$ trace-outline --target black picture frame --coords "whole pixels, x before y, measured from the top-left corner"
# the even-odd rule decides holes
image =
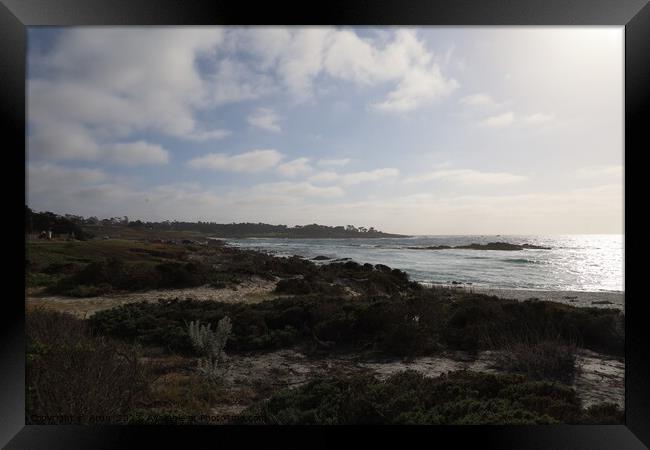
[[[318,4],[305,3],[281,8],[275,1],[256,4],[250,2],[153,0],[0,0],[0,108],[4,141],[11,144],[5,148],[5,173],[17,174],[20,181],[26,175],[18,167],[25,164],[25,101],[27,26],[113,25],[313,25],[320,24],[371,25],[614,25],[625,26],[625,193],[631,193],[633,174],[648,147],[644,143],[649,100],[650,60],[650,7],[647,0],[577,0],[403,1],[332,0]],[[461,448],[467,444],[475,444],[469,448],[608,449],[640,449],[650,447],[650,328],[644,324],[648,317],[646,298],[630,296],[631,283],[635,278],[628,263],[639,250],[628,247],[628,235],[644,238],[636,229],[643,225],[630,219],[631,198],[626,194],[625,223],[626,361],[625,424],[612,426],[527,426],[421,427],[408,429],[408,434],[427,439],[427,443],[438,446],[442,439]],[[17,264],[13,264],[17,276],[5,278],[19,291],[14,295],[5,294],[2,306],[2,393],[0,403],[0,444],[10,449],[67,448],[104,448],[123,447],[136,438],[145,438],[149,449],[156,441],[169,444],[182,442],[186,446],[196,438],[209,438],[213,445],[222,445],[221,437],[228,437],[240,443],[263,432],[278,432],[274,429],[197,426],[174,427],[68,426],[25,425],[24,304],[17,297],[24,294],[24,270]],[[21,217],[25,202],[15,194],[4,197],[15,209],[15,217]],[[374,429],[370,433],[362,429],[363,436],[383,439],[388,429]],[[325,433],[339,431],[315,427],[309,429],[320,442]],[[11,232],[18,236],[25,224],[16,220]],[[17,190],[13,179],[3,191],[10,194]],[[16,252],[24,252],[24,245],[17,243]],[[280,434],[285,438],[296,436],[293,432]],[[304,445],[314,442],[311,438]]]

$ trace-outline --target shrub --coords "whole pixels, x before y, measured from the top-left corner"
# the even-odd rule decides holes
[[[43,423],[56,417],[72,416],[75,423],[86,424],[94,422],[92,416],[104,417],[105,422],[116,421],[116,416],[126,414],[146,398],[151,380],[150,375],[138,361],[138,353],[135,348],[111,341],[104,337],[92,335],[83,321],[66,314],[42,310],[33,310],[26,315],[27,352],[26,382],[27,420],[32,423]]]
[[[558,339],[541,339],[532,341],[526,340],[507,344],[497,357],[497,366],[503,370],[524,374],[534,379],[554,380],[571,384],[578,370],[577,363],[577,346]]]
[[[435,378],[430,378],[411,371],[405,371],[392,376],[383,381],[369,375],[359,375],[351,377],[314,380],[296,389],[284,390],[268,400],[249,407],[236,421],[239,423],[287,424],[531,424],[576,423],[594,423],[604,416],[620,414],[620,410],[611,404],[604,408],[585,411],[581,409],[579,400],[572,389],[556,383],[542,382],[533,382],[522,376],[510,375],[494,375],[462,371],[454,372]],[[596,411],[607,411],[601,417]]]
[[[191,262],[183,264],[176,262],[166,262],[157,265],[154,270],[159,274],[158,288],[180,288],[198,286],[207,282],[207,275],[205,270],[198,264]]]
[[[106,294],[116,290],[121,291],[132,291],[153,289],[193,287],[212,282],[219,283],[219,280],[213,280],[208,268],[200,264],[192,262],[185,263],[175,262],[165,262],[154,265],[146,263],[131,264],[127,265],[121,259],[111,258],[103,261],[96,261],[86,265],[83,269],[63,277],[50,287],[50,292],[79,297],[92,296]]]
[[[188,333],[194,347],[202,356],[198,361],[198,372],[211,381],[216,381],[221,375],[223,371],[222,367],[222,362],[225,355],[224,350],[232,329],[230,319],[226,316],[218,322],[216,332],[210,329],[211,325],[202,325],[198,322],[191,321],[188,327]]]
[[[502,347],[505,343],[525,339],[534,340],[544,336],[562,340],[568,343],[574,343],[596,351],[622,355],[624,351],[624,337],[619,325],[622,319],[622,313],[614,309],[580,308],[553,302],[539,302],[508,300],[477,294],[457,293],[448,311],[440,311],[448,318],[443,328],[442,338],[449,346],[469,350]],[[422,295],[440,299],[435,291],[425,290]]]
[[[400,322],[388,325],[388,329],[381,342],[381,347],[386,353],[403,356],[415,356],[432,352],[438,348],[437,343],[429,330],[428,330],[417,320],[417,316],[406,318]]]
[[[298,295],[305,295],[317,293],[328,295],[340,295],[344,294],[344,290],[342,286],[317,279],[313,277],[308,278],[296,278],[284,279],[277,282],[275,292],[283,294]]]
[[[276,285],[275,292],[285,294],[301,295],[308,294],[312,293],[312,285],[307,281],[303,279],[292,279],[284,279],[279,281]]]
[[[217,326],[218,321],[227,315],[233,320],[233,332],[226,349],[230,351],[269,350],[302,344],[306,351],[320,340],[333,342],[337,350],[374,350],[393,355],[410,356],[430,354],[442,348],[474,351],[485,349],[504,349],[517,342],[536,342],[546,339],[553,339],[564,345],[580,345],[597,351],[606,348],[617,349],[621,342],[619,336],[604,330],[605,337],[595,338],[585,331],[584,317],[614,322],[619,312],[611,310],[598,310],[587,314],[580,309],[557,304],[539,306],[534,303],[522,303],[473,294],[453,293],[442,290],[424,290],[407,296],[364,296],[349,298],[317,294],[277,299],[254,304],[230,304],[211,301],[178,300],[153,303],[134,303],[99,312],[90,317],[90,322],[103,333],[148,344],[161,345],[179,351],[188,351],[192,349],[186,329],[186,323],[197,320]]]
[[[606,402],[608,403],[602,403],[590,406],[587,410],[585,421],[585,423],[592,424],[619,424],[624,423],[624,412],[615,404]]]

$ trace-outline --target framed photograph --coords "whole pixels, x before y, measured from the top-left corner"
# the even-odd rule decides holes
[[[15,172],[24,174],[25,197],[14,205],[24,213],[24,260],[22,289],[5,302],[4,376],[0,440],[6,448],[117,448],[136,438],[180,445],[198,437],[243,443],[254,434],[306,432],[337,433],[352,425],[371,426],[378,438],[388,430],[482,448],[644,449],[650,444],[650,370],[646,307],[638,289],[631,291],[629,231],[641,222],[628,218],[629,183],[644,145],[650,73],[650,7],[645,0],[587,2],[493,1],[378,3],[340,1],[302,9],[218,2],[1,0],[0,8],[2,116]]]

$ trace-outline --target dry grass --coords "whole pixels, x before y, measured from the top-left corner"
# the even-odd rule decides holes
[[[160,377],[152,387],[151,401],[148,406],[163,409],[180,409],[197,414],[202,413],[207,413],[212,405],[221,401],[224,394],[222,388],[218,385],[208,382],[196,374],[185,374],[173,372]]]

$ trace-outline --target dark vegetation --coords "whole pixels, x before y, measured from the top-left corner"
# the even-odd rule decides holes
[[[447,349],[474,352],[483,349],[513,349],[514,343],[526,342],[536,351],[547,348],[550,335],[557,344],[555,351],[565,349],[572,342],[593,350],[618,355],[623,355],[623,334],[620,328],[620,313],[614,309],[578,308],[550,302],[523,302],[503,300],[479,294],[467,294],[444,290],[421,289],[405,297],[399,294],[388,296],[364,296],[351,299],[318,293],[301,295],[253,304],[228,304],[208,301],[168,300],[155,303],[134,303],[96,313],[90,320],[94,327],[103,333],[144,344],[161,345],[179,351],[191,351],[184,325],[193,320],[212,323],[213,328],[225,314],[233,320],[233,334],[228,343],[227,351],[271,350],[299,345],[306,351],[330,350],[351,351],[366,350],[401,356],[424,355]],[[513,371],[520,367],[513,363]],[[534,375],[534,370],[523,371]]]
[[[93,234],[83,230],[80,223],[71,216],[63,216],[49,212],[35,212],[25,205],[25,232],[29,234],[38,233],[51,230],[53,235],[62,235],[66,237],[74,235],[75,238],[81,240],[92,238]]]
[[[237,424],[547,424],[559,423],[580,424],[618,424],[623,422],[623,412],[614,404],[602,403],[584,410],[573,388],[559,383],[533,380],[521,375],[497,375],[460,371],[432,378],[410,371],[401,372],[383,381],[369,375],[361,375],[314,380],[298,388],[272,392],[269,400],[257,401],[254,393],[228,391],[187,371],[186,363],[175,369],[173,360],[168,368],[141,362],[141,349],[100,336],[84,321],[65,314],[43,310],[30,310],[27,315],[27,423],[58,423],[95,424],[107,423],[156,424],[206,423],[198,415],[209,414],[212,406],[221,402],[243,401],[251,405],[240,415],[230,420]]]
[[[175,264],[180,276],[185,275],[186,280],[192,280],[184,272],[192,272],[192,267],[185,267],[188,262],[188,248],[183,246],[155,245],[119,240],[93,240],[85,242],[65,241],[39,242],[28,242],[26,254],[26,273],[28,287],[45,287],[52,293],[74,296],[98,295],[116,290],[136,290],[156,287],[159,283],[158,276],[171,264]]]
[[[277,292],[283,294],[342,294],[345,287],[369,294],[383,295],[420,289],[420,285],[409,281],[406,273],[383,266],[361,265],[351,261],[319,265],[299,257],[280,258],[267,254],[228,247],[212,248],[162,244],[147,244],[116,240],[81,243],[33,243],[28,247],[27,264],[28,283],[32,286],[43,286],[51,293],[80,297],[101,295],[114,292],[172,288],[186,288],[208,284],[217,289],[238,284],[254,275],[267,280],[283,279],[278,283]]]
[[[29,310],[26,316],[26,407],[28,424],[117,424],[178,423],[179,417],[188,417],[209,414],[211,405],[218,403],[228,394],[218,386],[191,372],[185,367],[169,367],[143,362],[142,358],[146,353],[146,349],[115,341],[92,331],[87,322],[64,313],[39,309]],[[188,373],[165,378],[179,369]]]
[[[511,425],[564,424],[619,424],[623,422],[623,413],[614,404],[601,404],[586,410],[582,408],[574,390],[561,384],[531,381],[520,375],[493,375],[463,371],[455,372],[435,378],[429,378],[412,371],[405,371],[382,381],[370,376],[316,380],[296,389],[283,391],[267,401],[250,408],[237,418],[236,423],[270,424],[395,424],[462,425],[475,424],[492,425],[507,424]]]
[[[263,237],[304,238],[374,238],[407,237],[403,235],[386,233],[376,230],[372,227],[356,227],[352,225],[342,226],[329,226],[314,224],[289,227],[285,225],[273,225],[261,223],[242,223],[220,224],[209,222],[171,222],[169,226],[182,231],[198,231],[211,234],[219,237],[230,238]],[[153,227],[161,227],[161,223],[154,223]]]
[[[533,379],[542,380],[553,380],[568,384],[572,384],[580,368],[577,363],[578,346],[560,338],[542,338],[537,337],[533,339],[530,338],[508,343],[498,356],[496,361],[497,367],[508,372],[522,373]]]
[[[293,226],[258,223],[235,223],[221,224],[213,222],[159,221],[159,222],[136,220],[131,220],[127,217],[114,217],[100,219],[96,217],[84,217],[70,214],[60,215],[49,212],[33,212],[26,204],[26,233],[38,233],[43,230],[53,229],[53,234],[68,234],[73,231],[78,240],[107,234],[144,237],[158,234],[167,235],[171,232],[209,235],[226,238],[269,237],[294,238],[374,238],[409,237],[404,235],[385,233],[372,227],[357,227],[353,225],[339,226],[330,226],[314,224]]]
[[[218,287],[225,287],[223,281],[213,273],[203,264],[191,262],[164,262],[153,265],[147,264],[126,265],[121,260],[112,258],[105,261],[97,262],[92,262],[79,271],[63,278],[49,288],[49,292],[78,297],[82,297],[102,295],[117,291],[133,291],[155,289],[193,287],[208,284]]]
[[[387,233],[372,228],[349,226],[328,226],[315,224],[300,226],[275,225],[259,223],[241,223],[221,224],[206,222],[180,222],[176,221],[152,222],[114,220],[116,221],[99,221],[91,223],[83,223],[83,229],[97,236],[108,235],[112,237],[134,238],[145,239],[190,237],[204,240],[207,237],[230,238],[261,238],[324,239],[362,238],[387,238],[408,237],[403,235]]]
[[[92,333],[86,322],[66,314],[49,311],[33,310],[26,315],[26,334],[27,338],[26,357],[26,399],[28,415],[27,420],[32,423],[47,423],[59,416],[73,416],[76,423],[89,424],[92,416],[111,416],[114,421],[116,416],[127,414],[146,399],[152,378],[145,367],[139,362],[137,348]]]

